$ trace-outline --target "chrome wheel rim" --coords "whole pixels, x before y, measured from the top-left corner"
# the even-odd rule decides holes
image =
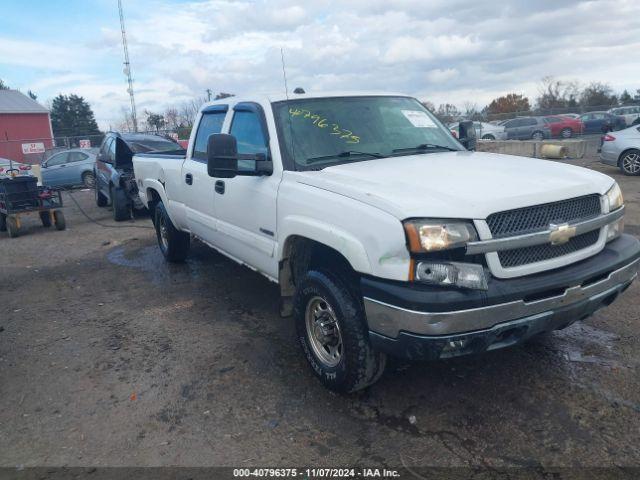
[[[629,173],[635,175],[640,173],[640,154],[634,153],[629,153],[623,157],[622,164],[624,170]]]
[[[561,133],[562,137],[565,138],[570,138],[571,136],[571,130],[569,129],[563,129]]]
[[[538,133],[534,133],[533,135],[533,139],[538,140],[542,140],[544,138],[542,134]]]
[[[168,230],[165,219],[162,214],[159,219],[159,225],[158,223],[159,231],[159,236],[162,247],[165,250],[167,250],[169,245]]]
[[[335,313],[332,308],[326,300],[318,296],[310,299],[307,305],[305,316],[305,321],[307,336],[315,355],[321,363],[330,368],[337,366],[341,362],[343,347],[342,337]]]

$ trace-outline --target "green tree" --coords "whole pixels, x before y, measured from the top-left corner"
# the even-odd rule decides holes
[[[7,90],[11,88],[6,84],[4,82],[1,78],[0,80],[0,90]]]
[[[235,94],[228,93],[224,92],[220,92],[215,96],[214,100],[217,100],[235,96]]]
[[[504,96],[499,97],[491,101],[487,108],[488,113],[495,114],[522,112],[527,112],[531,110],[530,104],[528,99],[522,95],[514,93],[511,93]]]
[[[93,135],[100,134],[93,112],[90,106],[83,97],[74,94],[66,95],[61,94],[53,99],[50,112],[53,131],[55,136],[70,136]]]

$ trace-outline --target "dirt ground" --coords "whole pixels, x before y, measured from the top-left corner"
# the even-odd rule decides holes
[[[66,195],[68,230],[61,232],[41,228],[35,218],[26,222],[29,231],[16,240],[0,235],[0,466],[212,466],[302,466],[357,465],[398,467],[406,465],[501,467],[506,466],[640,466],[640,282],[636,282],[615,304],[586,321],[528,344],[475,357],[439,362],[395,366],[374,386],[360,395],[338,396],[324,389],[313,377],[296,343],[291,319],[279,318],[277,286],[196,242],[186,265],[168,265],[162,261],[149,218],[140,217],[126,224],[114,224],[108,210],[95,208],[90,191],[75,191],[73,195],[91,216],[109,227],[88,221]],[[571,162],[608,173],[620,181],[627,203],[626,231],[640,236],[640,178],[627,177],[590,159]]]

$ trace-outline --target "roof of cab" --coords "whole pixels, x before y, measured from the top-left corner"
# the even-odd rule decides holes
[[[234,104],[244,102],[272,103],[289,100],[344,97],[369,96],[380,96],[411,97],[410,95],[394,92],[366,91],[333,91],[331,92],[313,92],[301,94],[291,93],[287,94],[283,93],[265,93],[248,96],[244,95],[240,96],[228,97],[203,104],[201,110],[213,105],[225,105],[230,103]]]

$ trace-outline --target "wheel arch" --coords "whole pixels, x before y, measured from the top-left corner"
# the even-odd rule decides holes
[[[323,268],[333,271],[339,271],[344,275],[357,279],[361,274],[370,272],[369,261],[363,246],[353,238],[346,240],[347,237],[329,236],[325,235],[323,238],[293,233],[286,237],[279,254],[279,272],[278,276],[281,294],[281,315],[286,316],[291,315],[293,306],[292,299],[299,279],[309,270]],[[347,248],[346,243],[351,243]]]

